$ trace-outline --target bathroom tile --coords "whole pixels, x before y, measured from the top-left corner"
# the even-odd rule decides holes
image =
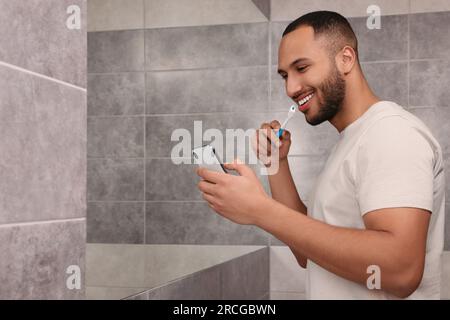
[[[188,1],[170,0],[145,0],[145,16],[146,28],[160,28],[205,25],[219,25],[243,23],[251,23],[268,21],[266,17],[251,0],[229,0],[225,1],[219,0],[192,0]]]
[[[408,19],[407,15],[394,15],[392,16],[381,16],[381,29],[368,29],[367,24],[367,18],[350,18],[349,21],[355,33],[358,40],[358,46],[359,60],[362,62],[369,61],[392,60],[406,60],[408,56],[407,40],[408,24]]]
[[[144,159],[89,159],[87,167],[87,194],[88,201],[100,201],[104,200],[125,201],[137,201],[144,200],[144,177],[142,173],[144,172]]]
[[[446,205],[445,212],[446,210],[445,225],[445,235],[444,246],[444,250],[450,250],[450,202],[446,202],[445,207]],[[446,171],[447,172],[450,170],[450,164],[448,164],[445,169]],[[446,181],[449,181],[450,175],[450,174],[447,173],[447,178],[446,176]],[[446,194],[448,194],[448,190],[446,190]],[[447,184],[448,186],[448,183],[446,182]]]
[[[270,300],[306,300],[306,294],[302,292],[303,293],[293,292],[287,292],[275,291],[271,291],[270,294]]]
[[[294,255],[288,247],[270,247],[270,290],[277,291],[304,293],[305,291],[305,280],[306,270],[300,267]]]
[[[0,60],[23,68],[82,87],[86,87],[86,0],[50,0],[45,2],[38,0],[20,1],[0,0],[0,30],[2,30],[2,37],[0,37]],[[75,5],[79,7],[81,22],[80,29],[70,29],[65,25],[70,16],[67,12],[68,6]]]
[[[201,194],[196,187],[196,185],[201,178],[195,173],[196,166],[191,164],[175,164],[169,159],[146,159],[146,195],[145,199],[148,201],[181,200],[202,200]]]
[[[430,108],[411,108],[407,111],[409,111],[419,118],[430,130],[439,143],[441,147],[443,154],[450,154],[450,142],[448,138],[450,135],[450,125],[447,119],[450,118],[450,107],[432,107]]]
[[[396,62],[392,63],[362,63],[361,67],[369,85],[377,96],[382,100],[386,100],[393,101],[405,107],[408,107],[408,67],[407,62]]]
[[[148,275],[145,272],[145,248],[141,245],[125,244],[93,244],[91,243],[86,245],[86,286],[91,287],[101,287],[136,288],[138,293],[138,289],[147,287],[146,279]]]
[[[270,31],[271,41],[270,39],[271,45],[271,65],[278,65],[278,50],[280,42],[282,38],[282,35],[284,31],[289,24],[291,22],[272,22],[271,24]]]
[[[144,243],[144,230],[145,226],[144,207],[144,202],[89,202],[87,205],[87,243]]]
[[[188,113],[242,111],[240,112],[262,111],[267,110],[268,92],[268,77],[267,66],[250,67],[204,70],[191,70],[147,73],[146,104],[147,114],[165,114]]]
[[[442,255],[442,263],[441,284],[441,299],[449,300],[450,298],[450,251],[444,251]]]
[[[219,266],[221,273],[221,282],[222,294],[221,299],[228,300],[252,300],[257,299],[270,291],[269,274],[269,250],[268,247],[230,261]]]
[[[3,88],[0,92],[0,118],[2,123],[10,122],[13,123],[24,123],[33,121],[35,116],[35,108],[33,102],[33,77],[28,74],[0,65],[0,88]]]
[[[215,26],[187,27],[160,29],[152,29],[146,30],[146,70],[159,70],[226,67],[248,66],[263,65],[267,64],[268,28],[267,23],[257,23],[253,24],[240,24]]]
[[[96,118],[88,118],[87,123],[87,127],[88,143],[87,147],[88,157],[94,158],[97,157],[144,157],[144,139],[145,121],[144,117],[106,117]]]
[[[450,83],[450,61],[446,60],[435,60],[433,61],[414,61],[410,62],[410,102],[411,106],[433,106],[450,107],[450,92],[448,89],[448,83]],[[448,51],[450,54],[450,46]]]
[[[427,1],[417,0],[411,0],[411,13],[437,12],[440,11],[450,11],[450,2],[447,0],[431,0]]]
[[[185,154],[179,151],[179,147],[184,146],[184,143],[191,148],[194,148],[212,141],[212,145],[216,148],[216,152],[221,160],[226,161],[233,159],[233,153],[241,155],[246,154],[250,147],[249,143],[245,144],[245,139],[253,135],[263,122],[267,121],[268,117],[265,113],[254,114],[238,113],[230,114],[190,115],[183,115],[148,117],[146,119],[146,153],[147,157],[165,157],[172,156],[173,151],[173,157],[191,157],[189,149]],[[239,140],[232,141],[231,136],[239,137]]]
[[[258,250],[263,246],[231,245],[205,245],[197,244],[191,245],[183,244],[177,245],[151,244],[147,244],[143,247],[145,252],[142,254],[145,258],[145,283],[148,287],[155,288],[166,284],[176,279],[180,279],[198,272]]]
[[[320,10],[324,10],[335,11],[347,17],[364,17],[368,16],[367,9],[370,5],[376,4],[380,7],[382,15],[387,15],[404,14],[408,13],[409,0],[392,1],[386,0],[377,0],[375,4],[373,0],[340,0],[336,1],[322,0],[278,0],[276,1],[272,1],[271,12],[271,21],[282,21],[293,20],[309,12]]]
[[[168,284],[154,289],[148,292],[148,299],[151,300],[220,300],[220,269],[216,266],[181,279],[179,279]]]
[[[450,29],[450,11],[445,12],[413,14],[410,17],[410,55],[411,59],[417,59],[438,58],[447,59],[450,51],[450,39],[445,31]]]
[[[132,73],[100,74],[88,74],[88,115],[92,116],[99,115],[138,115],[145,113],[145,73],[134,72]]]
[[[88,32],[88,72],[93,73],[128,72],[131,71],[143,71],[144,67],[144,30],[131,30],[126,31]]]
[[[261,230],[253,226],[249,226],[239,225],[219,215],[208,206],[206,202],[146,202],[146,243],[153,244],[200,244],[223,245],[268,245],[268,234]]]
[[[88,25],[87,27],[88,31],[126,30],[137,29],[144,29],[144,18],[143,11],[144,4],[142,0],[88,0]]]
[[[34,300],[61,299],[83,299],[85,287],[84,279],[85,239],[85,219],[61,222],[22,224],[11,226],[6,225],[0,226],[0,280],[2,284],[0,288],[0,299],[15,300],[30,299]],[[66,272],[70,265],[79,266],[81,273],[81,289],[68,289],[66,285],[69,276]]]
[[[85,120],[86,116],[86,97],[84,91],[2,67],[0,67],[0,83],[5,90],[0,97],[0,113],[2,120],[0,127],[2,157],[0,159],[0,189],[2,194],[0,223],[5,223],[85,217],[86,134]]]

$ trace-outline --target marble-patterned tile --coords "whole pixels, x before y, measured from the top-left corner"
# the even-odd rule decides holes
[[[2,284],[0,288],[0,299],[9,300],[42,300],[83,299],[85,292],[85,218],[60,222],[53,222],[7,225],[0,226],[0,280]],[[80,288],[69,289],[67,282],[73,283],[68,276],[78,276]],[[77,266],[80,273],[67,273],[70,266]]]
[[[88,137],[87,152],[88,157],[92,158],[103,157],[144,157],[144,141],[145,121],[144,117],[94,117],[87,120],[87,135]]]
[[[127,30],[125,31],[115,31],[93,32],[88,32],[88,73],[104,73],[119,72],[144,71],[144,30]]]
[[[86,0],[50,0],[46,1],[36,0],[18,1],[0,0],[0,30],[2,30],[2,37],[0,37],[0,60],[40,74],[60,80],[85,88],[86,84]],[[69,29],[66,24],[75,11],[69,6],[76,6],[79,10],[80,29]]]
[[[87,28],[88,32],[95,31],[123,30],[142,29],[144,28],[144,17],[143,13],[144,9],[144,2],[141,0],[87,0],[87,6],[88,19]]]
[[[255,23],[253,24],[241,24],[192,27],[183,27],[160,29],[147,29],[145,35],[147,70],[163,70],[208,68],[231,67],[267,65],[268,33],[268,23]]]
[[[144,243],[145,222],[144,207],[144,202],[89,202],[87,205],[87,243],[136,243],[134,244]]]
[[[88,116],[94,116],[121,115],[141,115],[145,113],[145,74],[140,72],[135,72],[131,73],[97,74],[88,74]]]

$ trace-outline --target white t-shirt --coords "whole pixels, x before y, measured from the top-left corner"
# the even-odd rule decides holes
[[[445,190],[444,164],[440,145],[420,119],[393,102],[381,101],[371,106],[362,116],[345,128],[340,134],[339,140],[332,150],[311,194],[308,215],[331,225],[352,228],[365,229],[363,217],[366,213],[380,208],[403,207],[423,208],[432,212],[428,231],[424,274],[420,286],[408,299],[440,299],[441,254],[443,250],[444,238]],[[328,271],[308,259],[307,267],[306,290],[308,299],[396,299],[393,295],[381,290],[370,290],[364,285],[347,280]]]

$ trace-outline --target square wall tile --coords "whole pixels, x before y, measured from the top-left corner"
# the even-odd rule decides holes
[[[145,74],[140,72],[135,72],[131,73],[99,74],[88,74],[88,116],[105,115],[141,115],[145,113]]]
[[[125,31],[88,32],[88,72],[93,73],[102,73],[121,72],[140,71],[144,71],[144,30],[129,30]]]
[[[144,202],[89,202],[87,206],[87,243],[136,243],[134,244],[144,243],[144,231],[145,225],[144,206]]]
[[[135,29],[144,29],[144,17],[143,12],[144,8],[144,4],[143,0],[88,0],[88,31],[128,30]]]
[[[87,195],[88,201],[140,201],[144,200],[144,159],[89,159],[87,169]]]
[[[85,219],[78,219],[61,222],[53,222],[26,224],[17,224],[13,226],[6,225],[0,226],[0,280],[2,284],[0,288],[0,300],[41,300],[84,299],[85,285]],[[69,276],[66,272],[69,266],[78,266],[81,273],[80,278],[81,289],[69,289],[66,284]]]
[[[170,114],[224,112],[234,111],[238,112],[265,111],[268,107],[268,85],[269,81],[267,67],[249,67],[201,70],[191,70],[147,73],[146,92],[147,114]]]
[[[20,1],[0,0],[0,29],[2,33],[0,40],[0,61],[6,62],[40,74],[70,83],[85,88],[86,84],[86,0],[50,0],[46,1],[36,0]],[[69,29],[66,24],[74,11],[70,9],[71,14],[66,13],[71,5],[77,6],[80,10],[80,29]]]
[[[381,29],[369,29],[367,26],[367,18],[350,18],[349,21],[356,35],[358,42],[358,50],[360,62],[370,61],[391,60],[406,60],[408,57],[407,37],[408,27],[408,15],[394,15],[392,16],[381,16]]]
[[[392,63],[362,63],[361,67],[369,85],[376,95],[382,100],[386,100],[393,101],[405,107],[408,107],[408,67],[407,62],[396,62]],[[395,78],[395,81],[391,80]]]
[[[222,245],[268,245],[268,234],[261,230],[253,226],[238,225],[223,217],[218,214],[208,206],[206,202],[146,202],[146,244],[199,244]]]
[[[450,60],[435,60],[431,61],[410,61],[410,102],[411,106],[433,106],[450,107],[450,92],[449,88],[450,78]],[[450,46],[448,52],[450,55]]]
[[[5,223],[85,217],[86,151],[86,96],[84,91],[4,67],[0,67],[0,82],[6,90],[2,91],[0,99],[0,114],[3,120],[0,126],[0,133],[3,138],[0,142],[0,173],[2,177],[0,181],[1,198],[0,205],[0,223]]]
[[[268,23],[255,23],[251,24],[240,24],[213,26],[166,28],[162,29],[146,29],[146,70],[162,70],[231,67],[263,65],[267,65],[268,35]]]
[[[410,55],[411,59],[420,59],[437,58],[448,59],[450,52],[450,38],[445,31],[450,29],[450,11],[445,12],[413,14],[410,17]]]
[[[145,121],[144,117],[95,117],[93,118],[88,118],[87,123],[88,144],[87,148],[88,156],[92,158],[99,157],[144,157],[144,141]]]

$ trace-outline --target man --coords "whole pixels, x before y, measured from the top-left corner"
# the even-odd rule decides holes
[[[297,103],[307,122],[314,126],[328,120],[339,132],[339,141],[332,150],[310,198],[310,205],[307,209],[296,190],[289,168],[287,156],[291,142],[289,131],[284,131],[279,142],[274,132],[281,126],[277,121],[262,125],[260,131],[266,133],[268,142],[278,145],[279,168],[277,173],[269,176],[272,198],[267,195],[257,177],[249,167],[237,161],[226,165],[229,169],[238,171],[239,177],[200,169],[196,172],[204,179],[197,184],[209,206],[223,216],[237,223],[255,225],[271,233],[290,247],[300,266],[307,269],[307,296],[312,299],[393,299],[397,298],[440,299],[440,261],[443,248],[445,188],[442,152],[438,143],[424,124],[416,117],[393,102],[378,100],[365,79],[358,61],[357,40],[351,27],[345,18],[335,12],[321,11],[307,14],[292,22],[285,30],[279,48],[279,74],[284,78],[287,94]],[[368,288],[367,281],[373,270],[380,270],[381,288]],[[258,140],[258,152],[270,152],[263,141]]]

